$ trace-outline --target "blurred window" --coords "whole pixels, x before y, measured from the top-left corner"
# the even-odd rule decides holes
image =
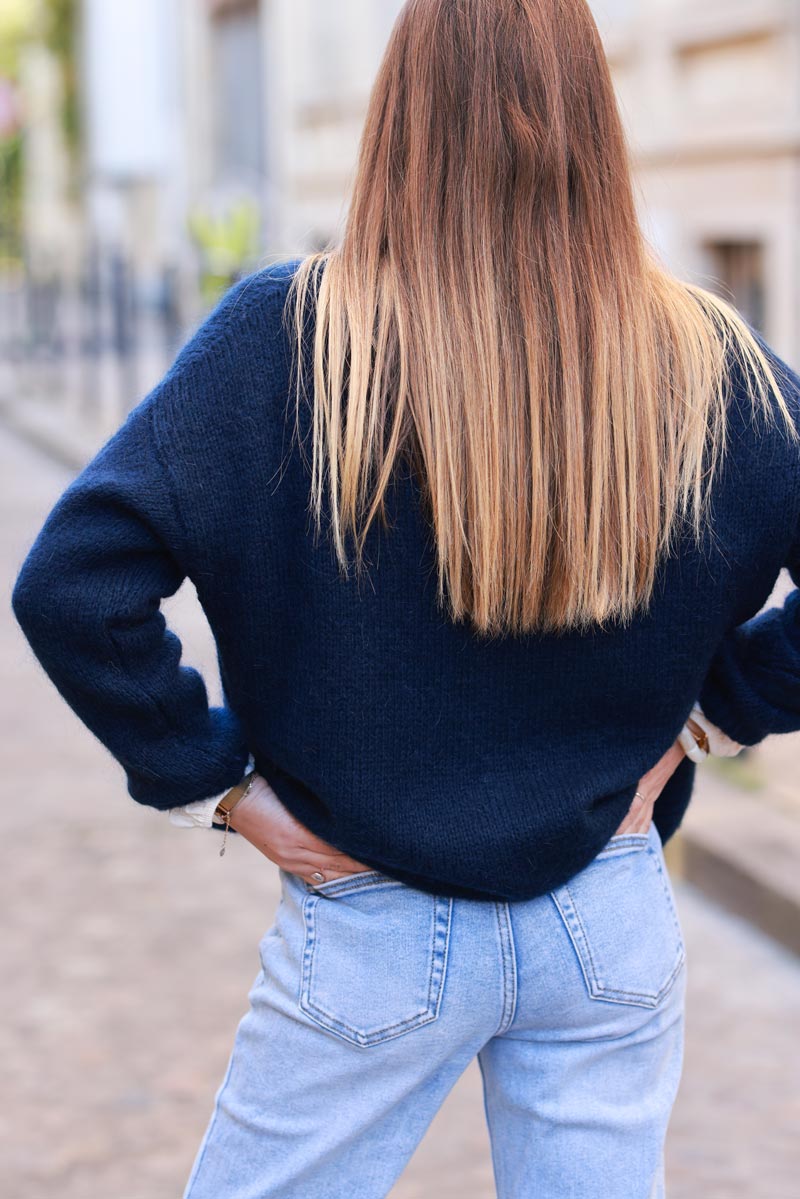
[[[638,7],[634,0],[590,0],[589,4],[599,29],[603,30],[616,28],[629,22],[634,16]]]
[[[240,3],[226,5],[217,12],[212,23],[212,51],[213,59],[216,173],[221,178],[257,184],[263,171],[262,74],[259,8],[257,0],[246,0]]]
[[[737,309],[753,327],[760,331],[764,330],[765,318],[764,252],[763,243],[755,241],[721,241],[708,243],[706,248],[710,257],[712,274],[723,286],[721,290],[726,298],[732,298]]]
[[[322,101],[340,97],[347,88],[348,77],[351,72],[350,48],[345,19],[339,5],[329,0],[319,0],[310,6],[309,16],[310,58],[313,70],[309,78],[309,100]]]

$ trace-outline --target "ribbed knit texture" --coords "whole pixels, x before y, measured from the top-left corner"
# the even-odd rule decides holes
[[[687,534],[680,551],[663,563],[650,611],[632,624],[604,632],[483,640],[436,608],[433,546],[415,478],[398,469],[389,499],[390,530],[373,525],[368,542],[369,581],[343,580],[326,536],[315,545],[308,517],[309,473],[291,439],[290,343],[279,319],[296,258],[252,273],[231,288],[190,338],[168,371],[57,500],[21,567],[12,595],[13,610],[39,662],[69,705],[123,767],[132,799],[162,810],[215,794],[239,781],[251,750],[257,767],[299,821],[341,850],[412,885],[440,894],[516,900],[544,894],[586,866],[622,822],[639,780],[672,744],[697,698],[711,721],[745,745],[800,728],[800,591],[758,617],[784,565],[800,584],[800,456],[783,431],[750,422],[736,385],[731,390],[729,452],[716,485],[714,534],[699,554]],[[226,705],[210,708],[203,677],[180,662],[181,642],[166,626],[158,603],[191,578],[216,638]],[[678,827],[690,798],[696,767],[685,758],[655,804],[655,822],[665,843]],[[772,352],[795,414],[800,406],[800,379]]]

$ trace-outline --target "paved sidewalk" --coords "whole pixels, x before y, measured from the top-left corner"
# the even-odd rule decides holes
[[[121,770],[71,713],[34,662],[8,608],[11,583],[27,546],[70,475],[0,428],[0,557],[5,585],[0,631],[3,677],[2,703],[5,848],[0,897],[5,918],[0,1053],[4,1068],[0,1094],[0,1194],[9,1199],[83,1199],[101,1195],[124,1199],[178,1199],[199,1143],[258,961],[256,943],[271,922],[278,896],[277,871],[242,839],[230,838],[224,859],[218,856],[219,835],[173,828],[163,814],[136,805],[127,795]],[[795,1199],[800,1168],[800,1061],[800,962],[758,933],[714,907],[686,883],[675,883],[689,957],[688,1033],[684,1076],[668,1140],[669,1199]],[[473,1063],[446,1101],[400,1181],[391,1199],[490,1199],[494,1195],[477,1065]],[[210,638],[190,584],[163,605],[168,621],[184,640],[186,660],[205,669],[212,701],[218,697]]]

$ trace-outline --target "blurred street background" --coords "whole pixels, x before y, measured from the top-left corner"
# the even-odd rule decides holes
[[[8,595],[27,548],[61,490],[163,373],[211,305],[242,273],[328,244],[342,227],[368,92],[401,0],[0,0],[0,563]],[[6,602],[0,620],[3,803],[8,814],[0,896],[4,913],[0,1092],[0,1194],[6,1199],[178,1198],[189,1173],[258,963],[256,947],[278,903],[277,869],[237,837],[220,860],[218,835],[173,828],[164,815],[130,802],[120,768],[74,717],[35,663]],[[667,1143],[669,1199],[797,1199],[800,1154],[800,735],[770,739],[736,758],[703,763],[690,811],[666,850],[688,946],[689,989],[685,1072]],[[592,6],[601,28],[631,146],[642,224],[650,241],[678,275],[724,293],[794,368],[800,370],[800,3],[792,0],[600,0]],[[476,1063],[454,1089],[393,1193],[393,1199],[490,1199],[494,1192]],[[212,702],[220,702],[213,645],[190,581],[163,608],[185,646],[184,660],[203,669]],[[781,602],[793,583],[784,570],[766,606]]]

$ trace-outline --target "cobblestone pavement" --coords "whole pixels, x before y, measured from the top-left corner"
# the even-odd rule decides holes
[[[6,583],[0,637],[5,683],[2,694],[5,849],[2,877],[3,931],[0,1115],[0,1193],[7,1199],[92,1199],[179,1199],[258,966],[256,944],[272,920],[278,894],[276,869],[242,839],[230,838],[224,859],[218,856],[219,833],[175,829],[164,816],[129,799],[121,769],[78,721],[35,665],[8,607],[8,594],[23,552],[70,475],[0,430],[0,473],[3,514],[0,548]],[[675,882],[690,962],[685,1071],[668,1139],[669,1199],[795,1199],[800,1168],[800,1070],[800,963],[745,925],[717,910],[684,883]],[[474,1061],[451,1093],[392,1194],[392,1199],[487,1199],[494,1194],[477,1065]],[[164,604],[168,621],[184,639],[185,660],[208,669],[212,645],[189,584]],[[212,701],[218,697],[214,675],[207,674]]]

